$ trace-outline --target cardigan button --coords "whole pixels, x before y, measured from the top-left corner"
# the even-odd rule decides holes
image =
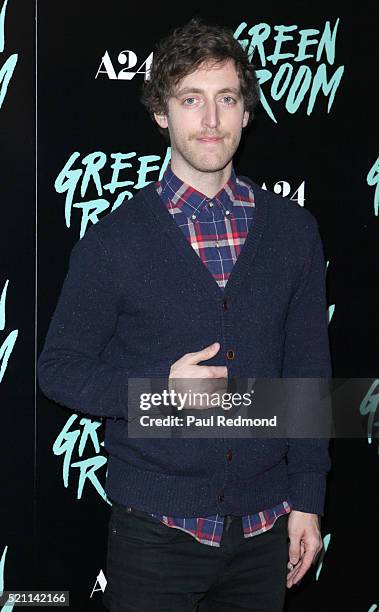
[[[232,461],[233,453],[231,449],[229,449],[226,454],[227,461],[230,462]]]
[[[235,352],[232,350],[228,350],[226,354],[227,359],[231,360],[234,359],[235,355]]]
[[[228,305],[228,299],[226,298],[224,298],[222,304],[223,310],[228,310],[229,306]]]
[[[221,491],[219,495],[218,496],[218,500],[219,502],[223,502],[224,500],[224,491]]]

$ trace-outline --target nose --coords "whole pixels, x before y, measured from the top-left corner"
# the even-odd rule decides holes
[[[205,105],[203,119],[203,126],[210,128],[214,128],[218,127],[219,123],[219,113],[216,101],[208,100]]]

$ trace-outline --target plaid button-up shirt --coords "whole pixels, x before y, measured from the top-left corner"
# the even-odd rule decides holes
[[[209,270],[220,287],[225,287],[234,264],[242,248],[248,233],[250,224],[254,221],[254,195],[251,187],[238,178],[233,170],[227,183],[213,198],[209,198],[192,187],[182,182],[168,166],[160,182],[156,182],[156,189],[166,207],[204,264]],[[220,546],[224,525],[224,517],[218,514],[213,516],[184,518],[167,516],[159,514],[150,514],[168,526],[182,530],[190,534],[201,543],[213,546]],[[275,507],[242,517],[243,534],[245,538],[257,535],[270,529],[279,516],[289,513],[292,509],[290,502],[286,500]]]

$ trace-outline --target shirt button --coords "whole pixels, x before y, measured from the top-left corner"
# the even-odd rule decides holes
[[[229,209],[228,211],[227,209],[225,212],[225,215],[229,215],[230,213]]]
[[[229,449],[226,454],[227,461],[230,462],[232,461],[233,453],[231,449]]]
[[[235,352],[232,350],[228,350],[226,354],[227,358],[227,359],[231,360],[234,359],[235,355]]]
[[[213,202],[209,202],[208,207],[211,208],[214,206]]]
[[[218,500],[219,502],[223,502],[224,500],[224,493],[222,490],[218,496]]]
[[[219,242],[216,241],[215,243],[215,247],[218,248],[219,248],[220,244],[219,246]]]
[[[191,219],[195,220],[196,219],[196,215],[194,214],[192,214],[191,217]]]

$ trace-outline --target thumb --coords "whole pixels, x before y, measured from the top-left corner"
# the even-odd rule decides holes
[[[220,343],[216,342],[210,345],[209,345],[203,349],[192,354],[191,359],[190,357],[189,363],[193,365],[205,360],[209,359],[215,355],[220,349]]]
[[[296,565],[298,563],[300,556],[300,536],[290,536],[289,556],[289,560],[292,565]]]

